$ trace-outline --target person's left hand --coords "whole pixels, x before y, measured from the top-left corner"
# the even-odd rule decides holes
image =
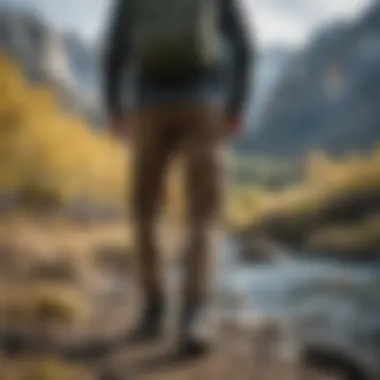
[[[241,115],[237,114],[235,115],[230,115],[227,119],[227,128],[228,136],[230,137],[234,137],[239,134],[242,130],[243,126],[243,118]]]

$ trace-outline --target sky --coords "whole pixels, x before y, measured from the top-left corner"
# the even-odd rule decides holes
[[[369,3],[377,0],[240,0],[246,12],[247,20],[260,46],[265,47],[278,44],[297,47],[301,46],[317,31],[323,28],[323,26],[336,20],[354,17],[362,12]],[[96,40],[104,23],[111,0],[11,0],[12,4],[18,3],[30,5],[37,9],[56,26],[60,28],[76,30],[87,39]]]

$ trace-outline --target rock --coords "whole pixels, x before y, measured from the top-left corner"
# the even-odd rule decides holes
[[[96,55],[91,49],[77,37],[63,35],[55,31],[49,23],[33,10],[26,9],[10,6],[0,5],[0,49],[18,62],[29,81],[38,84],[46,84],[54,91],[62,107],[69,113],[85,117],[92,124],[97,126],[101,123],[103,118],[98,101],[93,95],[97,90],[95,63]],[[93,81],[92,86],[88,86],[88,81]],[[82,75],[85,71],[86,76]]]
[[[294,158],[298,159],[306,155],[312,150],[326,150],[332,153],[342,154],[353,149],[366,151],[374,146],[380,137],[378,123],[380,112],[376,99],[380,97],[380,51],[378,41],[380,37],[380,3],[374,2],[368,11],[351,23],[335,24],[321,33],[301,52],[294,57],[283,72],[274,92],[269,101],[263,116],[258,123],[258,128],[240,142],[239,149],[251,153]]]
[[[247,262],[253,264],[268,263],[272,263],[281,260],[285,260],[288,256],[285,249],[281,247],[277,244],[273,242],[268,239],[264,238],[253,233],[248,233],[241,239],[241,248],[239,252],[239,257],[243,262]]]

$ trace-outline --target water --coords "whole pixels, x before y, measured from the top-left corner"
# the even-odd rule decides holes
[[[376,312],[376,319],[380,320],[380,264],[343,264],[336,261],[324,259],[287,259],[275,263],[247,264],[238,260],[239,244],[229,238],[225,243],[220,256],[220,264],[215,283],[216,304],[220,312],[235,315],[243,311],[256,317],[293,318],[301,314],[305,314],[320,310],[331,310],[335,315],[348,316],[352,309],[368,310],[371,319]],[[181,268],[175,267],[169,274],[170,278],[177,286],[182,277]]]
[[[378,312],[380,321],[380,264],[344,264],[331,260],[291,259],[275,263],[252,265],[243,264],[237,260],[236,252],[239,248],[236,242],[229,240],[225,245],[221,255],[220,269],[216,283],[216,289],[221,303],[233,309],[239,304],[251,309],[252,313],[275,317],[287,317],[316,308],[329,308],[342,313],[347,314],[353,303],[362,303],[366,300],[369,307]]]
[[[325,259],[287,259],[273,263],[250,264],[242,263],[238,258],[239,245],[234,240],[227,240],[220,255],[220,264],[215,284],[216,301],[212,310],[223,319],[236,322],[235,326],[242,326],[244,334],[251,333],[246,328],[265,326],[265,320],[277,321],[283,334],[280,343],[287,354],[307,346],[330,348],[346,355],[375,379],[380,378],[380,292],[380,262],[376,264],[345,264]],[[171,279],[176,282],[181,280],[181,270],[176,266],[171,273]]]

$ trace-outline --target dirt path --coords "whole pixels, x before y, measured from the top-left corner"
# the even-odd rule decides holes
[[[221,380],[320,380],[324,377],[300,377],[298,368],[291,363],[281,363],[266,355],[263,349],[266,343],[261,340],[250,330],[244,330],[230,324],[230,329],[224,326],[212,352],[205,357],[194,360],[180,360],[176,355],[175,328],[176,302],[174,294],[170,295],[171,304],[168,313],[166,334],[161,340],[153,344],[126,344],[117,347],[113,346],[115,339],[132,330],[139,305],[138,293],[131,281],[111,283],[107,289],[87,289],[91,302],[91,314],[89,319],[75,327],[71,332],[63,331],[64,340],[58,340],[50,346],[42,347],[41,355],[33,349],[14,356],[9,359],[16,367],[32,354],[32,360],[50,356],[49,352],[55,352],[55,356],[69,366],[73,365],[82,367],[89,376],[82,380],[210,380],[216,379]],[[83,357],[80,351],[74,352],[84,344],[101,342],[105,340],[111,344],[106,354]],[[0,380],[18,379],[81,380],[83,377],[3,377],[2,368],[0,363]],[[2,355],[0,347],[0,361],[8,355]],[[70,357],[66,356],[70,351]]]
[[[101,380],[189,380],[201,379],[210,380],[214,379],[227,380],[287,380],[296,379],[291,367],[270,362],[266,364],[261,360],[255,360],[256,348],[253,335],[248,332],[240,332],[223,329],[212,352],[203,358],[192,360],[179,359],[176,355],[175,328],[176,303],[174,293],[170,298],[171,302],[166,325],[166,334],[158,343],[141,345],[127,344],[111,351],[105,356],[100,359],[96,357],[89,361],[76,360],[83,363]],[[93,341],[97,338],[119,337],[133,327],[139,304],[138,292],[130,282],[123,287],[118,288],[122,290],[118,297],[98,296],[91,321],[81,328],[81,334],[76,334],[76,339],[79,335],[83,341]]]

